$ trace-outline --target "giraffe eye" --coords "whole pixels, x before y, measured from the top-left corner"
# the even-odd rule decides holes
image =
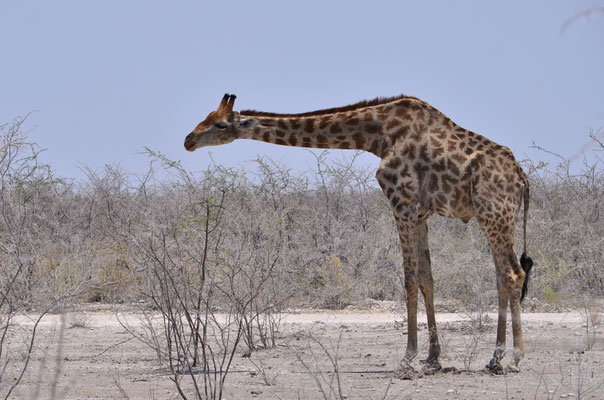
[[[227,127],[226,124],[220,123],[216,123],[214,126],[215,128],[220,129],[225,129]]]

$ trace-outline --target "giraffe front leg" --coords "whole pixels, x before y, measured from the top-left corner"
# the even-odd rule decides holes
[[[405,355],[403,361],[403,366],[407,366],[410,367],[412,361],[417,354],[417,316],[418,294],[418,283],[417,274],[408,273],[408,269],[405,265],[405,283],[407,312],[407,323],[408,327],[407,344]]]
[[[412,212],[413,210],[407,210],[407,213],[395,213],[395,216],[403,253],[404,285],[406,294],[407,316],[407,346],[405,354],[400,367],[408,370],[413,368],[411,364],[416,355],[418,350],[417,343],[417,314],[419,283],[418,266],[418,248],[417,225],[417,214]]]
[[[440,370],[441,366],[439,362],[440,349],[435,318],[434,299],[434,287],[433,278],[431,270],[431,265],[428,241],[428,234],[427,221],[421,221],[418,226],[418,258],[419,286],[424,298],[428,325],[429,343],[429,351],[428,358],[424,361],[428,369]]]

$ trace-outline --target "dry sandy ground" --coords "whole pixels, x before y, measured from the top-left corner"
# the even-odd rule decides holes
[[[333,356],[339,340],[338,360],[340,385],[345,399],[489,399],[604,398],[604,333],[598,329],[593,349],[585,350],[586,338],[584,320],[577,312],[552,314],[524,313],[523,319],[527,353],[519,374],[491,375],[482,370],[492,353],[495,339],[495,325],[493,319],[482,335],[470,332],[467,316],[463,314],[437,314],[437,320],[443,349],[442,366],[452,371],[414,377],[406,381],[392,376],[405,350],[406,332],[400,314],[379,310],[289,313],[283,320],[277,345],[274,349],[256,351],[248,359],[238,350],[226,380],[223,399],[306,399],[339,398],[328,391],[333,369],[319,343]],[[29,372],[11,398],[50,398],[55,381],[56,398],[67,399],[162,399],[179,398],[166,366],[159,365],[154,350],[137,340],[133,340],[118,321],[115,310],[71,312],[63,320],[60,315],[47,315],[40,326],[38,345]],[[420,334],[420,353],[418,359],[427,356],[427,328],[422,324]],[[69,327],[75,316],[86,316],[87,328]],[[138,320],[136,312],[117,312],[136,325]],[[300,356],[313,373],[308,372],[300,361]],[[476,354],[468,360],[476,342]],[[326,395],[321,394],[318,382],[322,384]],[[191,394],[193,389],[189,385],[184,393]],[[67,321],[65,329],[61,329],[62,321]],[[184,376],[183,381],[190,382],[190,376]],[[309,334],[318,341],[308,340]],[[337,390],[335,379],[331,386]],[[464,370],[469,361],[469,372]],[[313,344],[310,352],[307,345]]]

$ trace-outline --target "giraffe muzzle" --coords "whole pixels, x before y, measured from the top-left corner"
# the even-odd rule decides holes
[[[184,144],[185,149],[189,151],[193,151],[195,148],[195,143],[193,139],[194,135],[195,134],[191,133],[190,134],[186,136]]]

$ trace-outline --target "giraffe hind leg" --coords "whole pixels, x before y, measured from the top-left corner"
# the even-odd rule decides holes
[[[508,283],[510,287],[510,305],[512,317],[512,324],[514,351],[512,359],[508,365],[508,372],[519,372],[518,364],[524,356],[524,344],[521,325],[521,309],[520,305],[522,297],[522,293],[525,286],[527,274],[518,261],[512,249],[509,261],[512,264],[513,276],[508,276]]]
[[[522,334],[520,312],[520,300],[525,279],[526,274],[517,259],[511,246],[506,248],[492,246],[492,250],[497,272],[497,283],[499,298],[499,306],[497,336],[496,348],[493,357],[487,366],[488,369],[497,372],[502,372],[503,370],[500,363],[505,353],[507,305],[509,303],[511,309],[512,321],[513,345],[514,345],[513,356],[507,368],[507,372],[519,372],[518,364],[524,355],[524,344]]]
[[[522,335],[520,313],[520,300],[522,296],[522,290],[525,283],[525,277],[530,269],[527,256],[524,257],[524,267],[518,260],[514,252],[514,241],[515,221],[519,211],[523,192],[512,190],[512,181],[506,188],[492,189],[499,187],[489,183],[489,177],[476,173],[471,185],[472,201],[475,216],[489,243],[496,269],[499,301],[499,312],[497,334],[497,339],[494,356],[486,367],[493,370],[502,370],[500,362],[505,352],[507,303],[511,307],[513,342],[514,346],[513,357],[509,364],[508,371],[518,371],[518,365],[524,354],[524,345]],[[518,182],[517,188],[523,188],[522,183]]]
[[[487,369],[494,372],[500,372],[504,370],[501,365],[501,361],[505,354],[506,342],[507,307],[509,300],[509,295],[507,290],[507,286],[505,282],[505,274],[500,273],[501,269],[497,264],[497,259],[493,256],[496,266],[497,283],[498,299],[498,319],[496,343],[495,351],[492,358],[486,366]]]

